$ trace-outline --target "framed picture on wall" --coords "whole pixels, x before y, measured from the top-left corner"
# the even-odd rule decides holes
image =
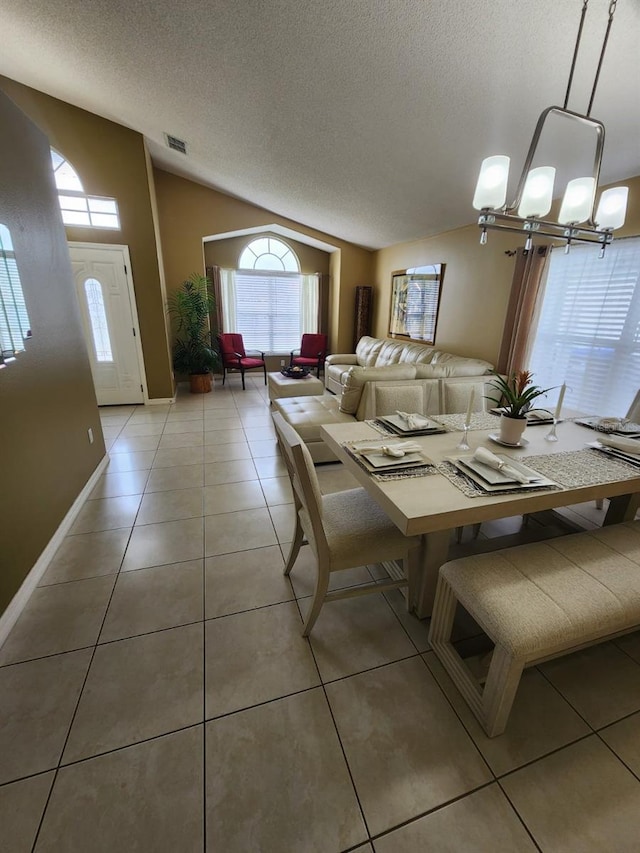
[[[389,330],[389,336],[393,338],[401,338],[429,344],[435,343],[439,306],[445,267],[445,264],[433,264],[392,272],[391,304]]]

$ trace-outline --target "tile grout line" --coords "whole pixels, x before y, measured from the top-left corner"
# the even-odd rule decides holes
[[[40,819],[32,847],[32,853],[35,851],[45,818],[62,764],[62,760],[77,713],[97,649],[100,635],[102,631],[117,582],[131,537],[133,530],[132,526],[120,563],[120,567],[115,574],[115,578],[96,638],[87,668],[69,724],[67,731],[60,753],[52,782]]]

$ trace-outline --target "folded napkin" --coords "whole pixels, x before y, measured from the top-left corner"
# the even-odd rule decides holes
[[[421,450],[420,446],[412,442],[399,442],[391,444],[384,444],[360,446],[354,444],[353,449],[359,453],[381,453],[387,456],[398,458],[402,458],[407,454],[418,452]]]
[[[599,443],[605,446],[610,447],[629,454],[640,455],[640,441],[628,438],[616,436],[599,436],[598,439]]]
[[[533,479],[516,470],[486,448],[478,447],[473,454],[473,459],[494,469],[499,471],[508,477],[523,484],[528,484]]]
[[[397,410],[396,414],[406,421],[408,429],[419,429],[430,425],[431,423],[430,419],[417,413],[407,413]]]

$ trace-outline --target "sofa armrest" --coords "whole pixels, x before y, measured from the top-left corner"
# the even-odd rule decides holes
[[[356,365],[358,364],[356,354],[330,354],[325,360],[327,364],[332,364],[336,363],[341,364]]]

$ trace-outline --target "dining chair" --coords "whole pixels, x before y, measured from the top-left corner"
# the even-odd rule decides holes
[[[222,333],[217,336],[223,368],[223,385],[224,385],[227,371],[238,369],[241,373],[243,391],[245,388],[245,371],[259,368],[263,369],[265,386],[267,382],[266,364],[264,358],[264,352],[256,351],[245,351],[242,335],[238,333]],[[259,353],[260,358],[256,357]]]
[[[376,502],[360,487],[326,495],[321,493],[312,457],[307,447],[296,432],[279,413],[273,413],[273,419],[282,453],[293,488],[296,522],[293,540],[284,570],[285,575],[289,575],[297,559],[301,546],[308,543],[318,563],[314,595],[303,625],[302,636],[309,636],[324,603],[336,600],[408,586],[407,607],[411,605],[416,589],[416,579],[421,537],[405,537]],[[331,573],[365,565],[402,559],[404,578],[369,583],[328,592]]]
[[[291,351],[290,358],[290,366],[296,366],[307,367],[311,369],[315,369],[318,379],[326,357],[328,344],[328,336],[324,334],[317,334],[305,333],[302,336],[300,349]]]

